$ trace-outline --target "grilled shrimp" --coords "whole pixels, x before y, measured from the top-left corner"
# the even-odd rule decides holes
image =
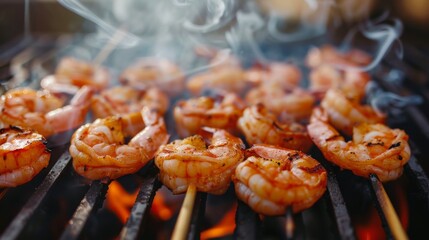
[[[1,97],[0,102],[1,115],[0,120],[4,126],[8,126],[13,125],[31,129],[36,131],[45,137],[74,128],[80,125],[84,122],[87,113],[92,92],[90,88],[85,86],[81,88],[71,100],[69,105],[63,106],[64,101],[61,99],[45,91],[36,91],[28,88],[14,89],[7,92]]]
[[[18,127],[11,126],[10,128],[6,128],[0,129],[0,155],[2,159],[0,162],[0,187],[14,187],[28,182],[44,168],[48,165],[50,157],[50,151],[45,147],[46,140],[39,134],[28,130],[24,130]]]
[[[237,131],[236,126],[237,120],[241,115],[246,104],[235,94],[231,93],[228,93],[223,95],[219,95],[215,97],[202,97],[179,101],[174,109],[174,116],[176,124],[176,130],[181,137],[185,137],[196,134],[198,130],[205,126],[208,127],[224,129],[233,133]]]
[[[101,90],[108,86],[109,82],[109,75],[106,69],[100,67],[96,67],[87,62],[69,57],[62,59],[57,67],[55,75],[50,75],[46,77],[41,80],[41,84],[42,88],[54,93],[65,93],[74,94],[83,86],[88,86],[92,88],[97,91]]]
[[[319,48],[315,48],[311,49],[307,56],[306,62],[309,67],[312,68],[322,65],[326,64],[333,65],[346,65],[361,66],[368,65],[372,60],[371,56],[364,52],[359,50],[353,49],[347,52],[343,53],[337,51],[334,47],[329,45],[324,46]]]
[[[232,92],[239,94],[239,95],[243,93],[247,87],[249,83],[245,78],[245,72],[240,68],[220,68],[215,71],[209,71],[197,74],[190,78],[187,84],[187,88],[190,93],[195,96],[200,96],[204,91],[209,90],[214,90]]]
[[[370,79],[370,75],[365,72],[354,70],[343,70],[337,69],[331,65],[322,65],[313,69],[312,69],[309,77],[310,81],[309,89],[318,95],[320,99],[323,98],[324,94],[330,89],[339,89],[350,99],[357,102],[361,101],[365,95],[366,91],[366,86]]]
[[[243,151],[244,145],[240,139],[233,136],[224,130],[209,129],[205,128],[206,134],[208,134],[210,145],[207,146],[202,136],[196,135],[181,140],[177,140],[167,145],[161,147],[155,158],[155,163],[160,170],[159,179],[175,194],[186,192],[188,185],[192,184],[196,186],[197,190],[214,194],[223,194],[229,186],[231,176],[237,164],[243,160],[244,155]]]
[[[353,127],[358,125],[361,123],[383,123],[385,119],[385,116],[381,116],[376,113],[370,106],[362,105],[358,103],[351,101],[339,90],[332,89],[327,92],[321,103],[322,108],[326,111],[329,121],[336,129],[350,136],[353,132]]]
[[[184,74],[180,68],[176,65],[168,60],[155,58],[144,58],[146,59],[141,59],[131,66],[124,70],[120,76],[119,80],[125,85],[130,86],[136,89],[141,90],[146,90],[153,87],[156,87],[171,96],[180,94],[184,88]]]
[[[275,145],[281,147],[303,151],[305,152],[309,150],[312,145],[312,141],[309,137],[305,127],[297,123],[283,124],[278,122],[276,116],[268,111],[263,104],[257,104],[245,109],[242,117],[238,121],[238,126],[246,138],[246,141],[250,144],[262,143]]]
[[[169,104],[169,99],[165,94],[156,88],[151,88],[146,91],[139,91],[127,86],[117,86],[103,91],[98,95],[92,97],[91,108],[96,118],[104,118],[110,116],[127,114],[136,112],[140,112],[143,107],[146,106],[163,114],[166,112]]]
[[[298,88],[291,90],[285,90],[281,88],[278,84],[265,84],[257,88],[250,90],[246,96],[246,100],[247,104],[252,105],[262,103],[268,110],[272,112],[283,121],[291,120],[296,121],[304,120],[309,118],[312,110],[315,103],[315,99],[312,94],[302,89]]]
[[[292,89],[298,86],[300,82],[301,78],[301,73],[299,69],[295,66],[291,64],[278,62],[273,62],[264,67],[254,67],[246,71],[246,79],[251,82],[257,85],[263,84],[267,82],[274,82],[278,84],[283,89]]]
[[[231,68],[235,68],[240,69],[242,68],[240,60],[235,56],[230,53],[232,52],[217,49],[206,46],[196,46],[195,51],[196,55],[210,59],[210,64],[209,62],[210,70],[211,71],[215,71],[223,69]]]
[[[283,215],[286,211],[287,207],[291,206],[294,212],[297,212],[310,207],[323,195],[326,189],[327,179],[327,174],[325,170],[318,161],[299,151],[287,149],[275,146],[261,144],[257,144],[246,151],[246,160],[238,165],[232,178],[235,185],[235,191],[238,198],[246,203],[256,212],[266,215]]]
[[[124,175],[136,172],[154,157],[155,153],[161,145],[167,143],[169,137],[163,119],[155,112],[146,107],[141,112],[145,124],[145,128],[132,138],[128,144],[124,144],[125,137],[131,136],[134,133],[127,130],[133,126],[133,120],[126,115],[121,117],[117,116],[113,116],[102,119],[98,119],[94,122],[80,127],[73,135],[71,140],[70,153],[73,158],[73,166],[77,173],[87,178],[92,180],[108,178],[114,179]]]
[[[377,175],[381,181],[388,181],[398,178],[402,173],[403,167],[408,161],[410,157],[410,148],[407,141],[408,137],[404,131],[397,129],[392,129],[382,124],[374,124],[362,123],[354,128],[352,140],[348,142],[328,123],[328,119],[325,112],[320,108],[316,108],[312,116],[310,124],[308,126],[308,131],[313,141],[321,151],[327,160],[332,162],[342,168],[350,170],[355,174],[360,176],[367,177],[372,173]]]

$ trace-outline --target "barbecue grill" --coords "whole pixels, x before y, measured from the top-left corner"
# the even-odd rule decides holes
[[[343,171],[325,160],[317,149],[313,149],[310,154],[321,162],[328,172],[327,192],[313,207],[298,214],[287,213],[282,217],[261,217],[241,201],[235,199],[232,187],[224,196],[213,196],[203,193],[197,194],[187,235],[187,239],[200,239],[200,233],[216,224],[207,220],[213,212],[218,221],[224,209],[229,209],[218,202],[237,203],[231,208],[235,213],[235,226],[232,231],[215,237],[229,239],[320,239],[395,238],[399,227],[405,231],[409,238],[417,239],[427,235],[426,229],[429,224],[429,181],[427,174],[429,170],[427,142],[429,138],[429,47],[404,40],[404,59],[388,56],[372,72],[373,79],[384,90],[403,96],[420,95],[424,102],[416,106],[407,106],[401,115],[389,119],[389,125],[403,129],[409,134],[412,157],[404,169],[404,175],[399,179],[382,185],[374,174],[368,179],[355,176],[350,171]],[[137,173],[118,180],[125,189],[139,191],[125,223],[121,223],[110,211],[105,200],[111,181],[89,181],[76,174],[71,165],[71,159],[68,149],[70,136],[69,132],[60,134],[48,140],[52,155],[49,166],[30,182],[16,188],[0,189],[0,239],[20,239],[24,238],[63,239],[119,238],[124,239],[151,238],[169,238],[177,217],[177,213],[161,224],[151,213],[152,204],[156,195],[160,194],[163,188],[157,177],[158,171],[152,162]],[[89,43],[84,36],[70,35],[58,36],[34,34],[15,39],[0,47],[0,84],[2,93],[9,89],[24,86],[38,88],[41,78],[52,73],[60,57],[72,55],[92,59],[98,54],[99,49]],[[103,64],[111,69],[112,76],[116,76],[136,58],[151,55],[150,43],[139,49],[121,48],[113,50]],[[195,66],[199,62],[189,55],[187,49],[179,49],[171,46],[183,66]],[[260,46],[266,53],[275,52],[276,57],[286,54],[283,45],[261,42]],[[325,35],[313,40],[312,44],[335,43],[339,33],[334,36]],[[176,138],[172,113],[166,115],[169,132]],[[298,55],[309,50],[307,46],[287,53]],[[395,226],[390,225],[392,216],[400,219],[400,224]],[[385,199],[391,199],[395,212],[390,209]],[[179,197],[178,201],[180,205],[183,198]],[[308,42],[295,44],[300,46]]]

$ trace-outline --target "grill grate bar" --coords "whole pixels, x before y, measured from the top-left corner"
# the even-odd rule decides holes
[[[83,199],[74,214],[68,225],[60,238],[64,240],[69,239],[78,239],[91,213],[95,211],[97,203],[101,203],[104,198],[108,188],[108,183],[104,183],[100,181],[93,181],[87,193]]]
[[[405,166],[405,171],[408,176],[416,182],[417,182],[419,187],[421,191],[421,196],[425,198],[427,202],[427,206],[429,210],[429,181],[428,177],[423,169],[414,156],[411,156],[410,160],[409,161]]]
[[[261,239],[261,228],[260,230],[261,223],[258,214],[254,212],[251,208],[241,201],[237,199],[238,203],[237,210],[235,219],[236,227],[234,233],[234,239],[239,239],[254,240]]]
[[[158,179],[157,171],[155,167],[151,167],[151,171],[145,175],[137,197],[135,203],[132,208],[130,216],[127,221],[120,234],[120,239],[124,239],[129,240],[138,238],[149,212],[155,195],[157,190],[162,186]]]
[[[339,233],[340,238],[349,240],[356,239],[356,235],[352,226],[350,217],[348,213],[347,208],[340,189],[337,178],[331,169],[327,169],[328,174],[328,178],[327,189],[329,194],[336,219],[337,226]]]
[[[29,220],[44,199],[48,192],[69,163],[71,159],[68,151],[65,151],[57,161],[43,181],[26,203],[22,208],[20,212],[16,216],[0,238],[1,240],[12,239],[16,239],[22,231],[27,224]]]
[[[383,186],[381,182],[376,175],[370,173],[370,179],[371,189],[376,199],[375,204],[376,202],[376,208],[382,222],[382,224],[388,239],[407,239],[407,236],[395,211],[386,192],[385,191]]]

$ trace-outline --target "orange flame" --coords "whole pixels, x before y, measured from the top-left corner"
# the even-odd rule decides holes
[[[112,181],[109,187],[106,197],[107,204],[107,208],[113,212],[123,224],[125,224],[130,215],[131,209],[135,202],[138,193],[138,189],[133,193],[129,193],[124,189],[120,183],[116,181]],[[151,214],[159,219],[163,220],[167,220],[171,218],[174,212],[165,204],[164,198],[162,194],[156,194],[152,204],[151,210]]]
[[[371,210],[370,216],[368,220],[364,222],[360,222],[355,226],[358,239],[365,240],[385,239],[386,237],[384,230],[381,224],[381,221],[375,208]],[[405,194],[402,188],[396,187],[394,193],[394,199],[391,200],[397,200],[391,203],[395,204],[394,205],[402,225],[406,230],[409,223],[409,217],[408,202],[406,198],[405,199]]]
[[[111,210],[114,214],[115,213],[119,220],[124,224],[127,220],[130,214],[130,210],[134,203],[136,199],[138,191],[136,191],[133,193],[129,193],[122,187],[120,183],[116,181],[112,181],[110,185],[106,196],[107,204],[107,208]]]
[[[227,212],[217,225],[213,227],[202,232],[200,236],[202,240],[205,240],[213,238],[217,238],[228,235],[232,234],[235,228],[235,217],[237,205],[238,204],[234,204],[231,209]]]

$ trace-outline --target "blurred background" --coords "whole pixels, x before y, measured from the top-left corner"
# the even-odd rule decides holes
[[[138,34],[150,34],[148,28],[163,20],[169,17],[180,22],[181,13],[186,13],[195,22],[207,21],[207,15],[215,15],[220,6],[215,4],[217,1],[167,0],[163,1],[151,0],[142,1],[126,0],[109,0],[105,1],[85,0],[77,1],[63,0],[63,5],[54,0],[0,0],[0,47],[8,42],[27,34],[48,34],[57,35],[96,32],[97,28],[95,24],[63,6],[66,5],[81,4],[96,16],[109,24],[117,27],[126,23],[131,32]],[[403,37],[425,42],[429,31],[429,1],[425,0],[336,0],[326,1],[309,0],[305,1],[259,0],[243,1],[223,1],[223,7],[234,11],[244,3],[252,2],[253,7],[258,10],[261,15],[280,18],[279,22],[286,21],[289,28],[293,28],[294,23],[307,19],[309,24],[319,25],[326,20],[327,27],[331,30],[338,26],[343,26],[389,11],[390,15],[401,19],[404,24],[406,33]],[[207,12],[207,8],[203,8],[203,3],[210,4],[215,8],[214,12]],[[312,15],[307,14],[311,9]],[[216,15],[211,17],[216,20]],[[197,11],[202,9],[206,11]]]

